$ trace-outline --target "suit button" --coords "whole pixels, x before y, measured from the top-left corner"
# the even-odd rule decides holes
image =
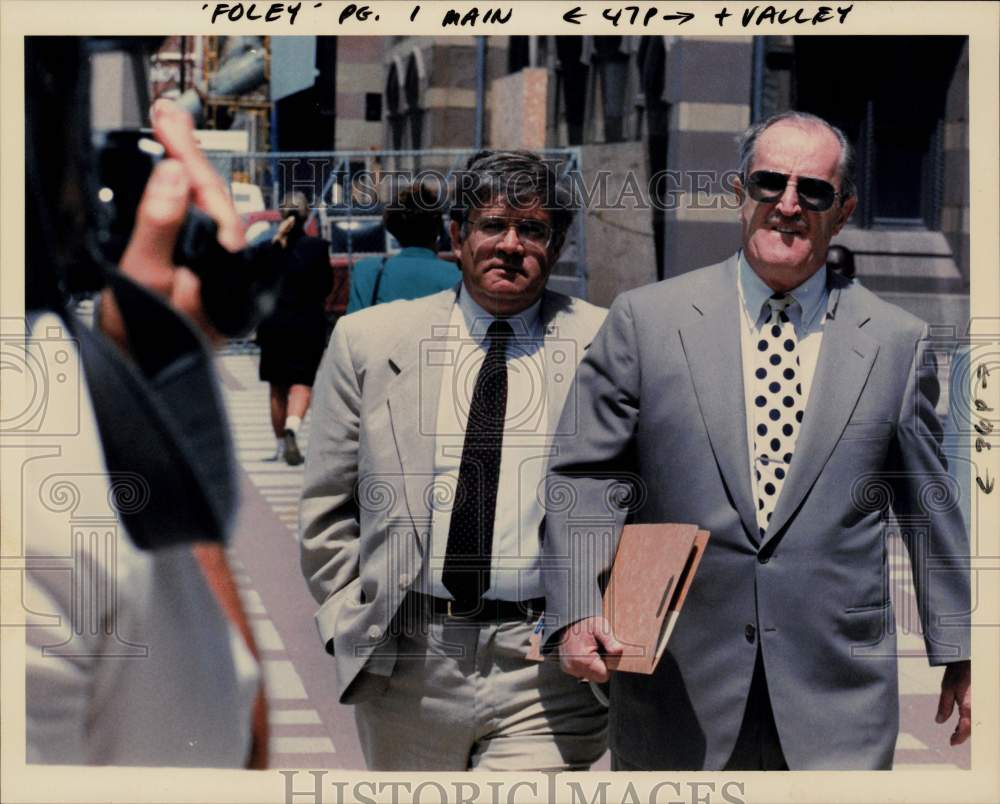
[[[752,644],[755,639],[756,630],[754,624],[747,624],[745,628],[745,637],[748,642]]]
[[[409,574],[404,572],[400,574],[398,581],[399,587],[402,591],[409,587],[411,579]]]
[[[370,639],[379,639],[382,635],[382,629],[376,625],[372,625],[367,629],[367,634]]]
[[[767,564],[770,559],[769,555],[762,553],[758,553],[758,562],[761,564]]]

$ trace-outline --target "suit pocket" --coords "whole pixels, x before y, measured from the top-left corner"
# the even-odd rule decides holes
[[[845,608],[845,613],[850,614],[862,614],[877,611],[883,611],[889,607],[892,601],[887,600],[880,603],[862,606],[851,607]]]
[[[361,577],[355,577],[343,588],[330,597],[320,606],[315,615],[315,619],[321,639],[328,653],[334,654],[333,642],[336,635],[339,631],[338,626],[342,610],[353,601],[356,605],[361,603]]]
[[[845,636],[855,645],[870,645],[882,642],[891,634],[894,618],[891,601],[885,601],[884,603],[853,607],[845,609],[845,616],[842,621],[842,630]]]
[[[895,423],[891,421],[852,421],[847,424],[841,438],[842,441],[879,440],[888,438],[894,433]]]

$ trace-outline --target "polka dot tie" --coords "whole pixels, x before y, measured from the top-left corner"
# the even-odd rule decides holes
[[[502,319],[490,324],[488,332],[489,348],[476,378],[464,440],[442,574],[442,583],[464,610],[475,610],[482,595],[489,588],[494,524],[499,478],[508,382],[506,358],[506,347],[513,333],[510,324]]]
[[[765,534],[793,456],[796,441],[803,417],[803,403],[796,334],[786,310],[795,300],[784,294],[776,294],[766,301],[770,309],[770,316],[761,329],[757,340],[753,390],[754,432],[754,462],[757,497],[757,521],[760,538]]]

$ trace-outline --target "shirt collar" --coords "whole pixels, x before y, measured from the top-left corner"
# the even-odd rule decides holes
[[[489,326],[497,318],[477,304],[465,287],[463,282],[458,295],[458,305],[461,311],[468,331],[473,338],[481,343],[485,340]],[[523,338],[535,335],[540,322],[541,295],[531,306],[517,314],[505,318],[510,324],[515,338]]]
[[[797,327],[810,325],[820,310],[824,309],[828,296],[826,279],[827,271],[825,263],[811,276],[801,284],[788,292],[795,303],[789,307],[789,317]],[[747,316],[754,325],[759,325],[762,319],[766,319],[765,303],[774,293],[755,272],[746,259],[745,254],[741,249],[739,260],[738,279],[740,296]]]

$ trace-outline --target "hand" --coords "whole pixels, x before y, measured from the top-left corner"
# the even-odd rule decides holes
[[[965,742],[971,734],[971,662],[967,660],[950,663],[946,666],[941,686],[941,691],[936,719],[937,724],[945,723],[950,717],[956,704],[958,705],[959,719],[949,743],[954,747]]]
[[[287,248],[287,239],[289,234],[295,226],[296,220],[295,216],[289,215],[282,220],[271,242],[278,245],[283,249]]]
[[[213,340],[219,337],[205,316],[201,306],[200,281],[192,271],[172,263],[173,248],[191,200],[211,216],[218,225],[218,240],[227,250],[236,251],[246,245],[241,223],[223,182],[199,148],[193,134],[193,123],[189,114],[171,101],[159,100],[152,106],[151,115],[155,135],[164,147],[167,157],[155,166],[138,208],[135,228],[119,264],[125,275],[168,300],[175,308],[191,317]],[[124,346],[127,340],[124,326],[112,294],[106,291],[102,300],[101,327],[110,337]]]
[[[560,665],[564,672],[579,679],[601,683],[608,681],[611,673],[602,656],[620,656],[624,648],[612,635],[609,623],[602,617],[592,617],[573,623],[565,628],[559,647]]]

